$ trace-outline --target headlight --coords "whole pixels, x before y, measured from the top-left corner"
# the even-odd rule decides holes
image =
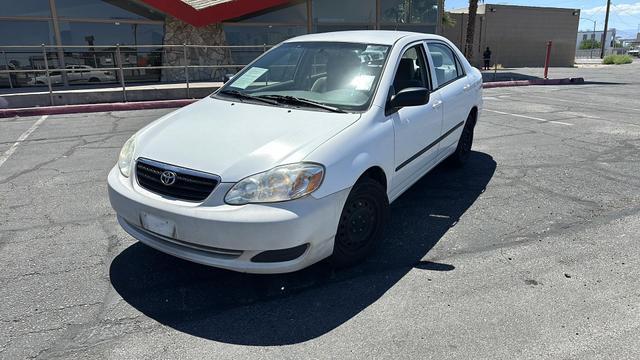
[[[318,164],[302,162],[294,164],[279,166],[267,171],[250,176],[241,180],[232,187],[227,193],[225,197],[225,202],[232,205],[241,205],[251,203],[259,203],[284,201],[296,199],[309,194],[316,190],[321,185],[324,175],[324,167]]]
[[[128,177],[130,176],[133,158],[135,147],[135,135],[126,141],[121,150],[119,155],[118,166],[120,171],[123,176]]]

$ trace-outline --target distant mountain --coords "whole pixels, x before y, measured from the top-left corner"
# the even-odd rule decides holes
[[[636,38],[637,33],[637,29],[616,29],[616,36],[624,39],[631,38]]]

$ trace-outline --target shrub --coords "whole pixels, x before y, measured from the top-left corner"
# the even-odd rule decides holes
[[[628,64],[633,62],[633,58],[631,56],[627,55],[607,55],[603,60],[603,64],[611,65],[612,64],[620,65],[621,64]]]
[[[586,39],[588,40],[583,40],[580,44],[580,49],[583,50],[594,49],[598,49],[601,47],[601,43],[599,41],[590,39]]]

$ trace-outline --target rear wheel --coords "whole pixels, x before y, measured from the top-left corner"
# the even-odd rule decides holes
[[[333,254],[331,259],[333,264],[338,267],[344,267],[352,265],[362,260],[373,250],[375,246],[382,238],[386,221],[388,217],[388,201],[384,187],[375,180],[368,178],[363,178],[354,185],[349,195],[342,211],[335,239]]]
[[[454,164],[459,166],[464,165],[470,156],[473,141],[474,133],[475,119],[473,114],[469,114],[469,116],[466,121],[461,136],[459,140],[455,151],[449,158],[450,163]]]

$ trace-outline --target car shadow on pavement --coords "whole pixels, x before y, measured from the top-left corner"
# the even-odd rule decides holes
[[[430,271],[455,271],[454,265],[423,260],[430,250],[480,196],[494,174],[496,163],[490,155],[473,151],[468,163],[461,169],[440,165],[416,184],[392,204],[391,219],[383,242],[367,261],[351,268],[333,271],[325,261],[295,273],[278,275],[256,275],[236,273],[195,264],[161,253],[140,243],[133,244],[113,259],[110,269],[111,284],[124,300],[147,316],[166,326],[192,335],[225,343],[264,346],[300,343],[321,336],[349,320],[375,302],[410,271],[415,268],[420,269],[418,276],[429,276]]]

